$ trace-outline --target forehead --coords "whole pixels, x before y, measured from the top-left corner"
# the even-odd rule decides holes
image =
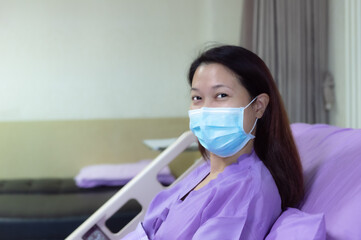
[[[192,83],[192,87],[200,87],[208,85],[225,85],[231,87],[243,87],[239,80],[237,75],[232,71],[228,68],[220,64],[216,63],[212,63],[208,64],[203,64],[201,65],[197,68],[193,77]]]

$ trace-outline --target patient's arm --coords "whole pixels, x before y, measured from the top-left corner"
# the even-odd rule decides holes
[[[132,232],[125,236],[122,240],[149,240],[149,239],[146,233],[143,228],[142,224],[140,223],[139,223],[136,229]]]

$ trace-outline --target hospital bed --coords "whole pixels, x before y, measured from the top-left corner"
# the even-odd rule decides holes
[[[299,151],[303,168],[305,187],[305,198],[298,207],[304,214],[295,215],[287,209],[277,220],[266,239],[267,240],[280,239],[272,237],[283,233],[287,237],[282,239],[295,239],[291,233],[302,232],[303,236],[310,233],[309,229],[315,232],[314,237],[305,237],[309,239],[326,239],[318,237],[326,235],[327,239],[333,240],[344,239],[361,239],[361,230],[359,223],[361,216],[361,129],[353,129],[343,128],[322,124],[314,124],[316,125],[298,123],[291,126],[295,141]],[[144,216],[148,205],[155,195],[165,187],[156,181],[156,174],[197,139],[191,132],[185,132],[177,141],[164,151],[141,173],[125,186],[98,210],[66,239],[71,240],[89,239],[110,240],[119,239],[134,229]],[[130,199],[136,199],[142,207],[141,211],[128,225],[118,232],[114,233],[107,228],[105,222]],[[173,185],[203,161],[199,158]],[[324,221],[317,226],[312,219],[313,215],[322,215]]]
[[[196,160],[194,164],[173,183],[169,186],[163,186],[157,179],[157,173],[166,166],[181,153],[187,149],[190,145],[196,141],[195,136],[189,131],[184,133],[172,144],[166,149],[156,158],[139,174],[128,183],[118,192],[111,198],[89,218],[82,224],[70,235],[65,239],[70,240],[78,240],[82,239],[86,240],[90,239],[105,240],[113,240],[121,238],[131,231],[135,229],[138,222],[142,220],[145,214],[147,208],[150,202],[155,196],[159,192],[167,187],[171,187],[179,181],[203,161],[200,159]],[[117,233],[113,233],[107,226],[106,222],[120,209],[130,200],[135,200],[141,205],[141,210],[137,216]]]

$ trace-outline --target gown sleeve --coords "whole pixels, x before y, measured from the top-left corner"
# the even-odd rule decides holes
[[[245,222],[246,217],[218,217],[210,219],[205,223],[200,227],[195,234],[192,239],[197,240],[210,239],[208,240],[217,239],[232,240],[236,239],[240,239]]]
[[[122,240],[149,240],[149,239],[143,228],[142,224],[140,223],[139,223],[134,231],[125,236]]]

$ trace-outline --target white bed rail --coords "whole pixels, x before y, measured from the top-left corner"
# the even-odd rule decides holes
[[[187,147],[196,141],[196,137],[189,131],[184,133],[172,144],[166,149],[156,158],[140,173],[121,189],[84,222],[71,234],[65,239],[68,240],[94,239],[107,240],[115,240],[121,238],[131,231],[135,229],[138,223],[142,220],[150,202],[154,198],[157,193],[166,188],[162,185],[161,185],[157,179],[158,172],[171,162],[174,158],[187,149]],[[105,224],[107,220],[131,199],[137,200],[142,207],[141,212],[130,222],[122,229],[118,233],[114,233],[109,230]],[[194,168],[201,162],[199,160],[177,179],[171,186],[183,178]]]

